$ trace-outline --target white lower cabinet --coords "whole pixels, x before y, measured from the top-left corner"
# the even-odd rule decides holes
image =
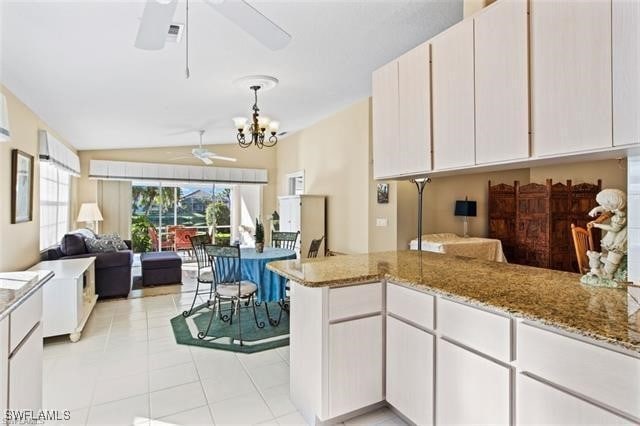
[[[436,374],[436,423],[441,425],[464,424],[479,424],[506,425],[510,423],[510,397],[511,393],[510,384],[511,369],[444,340],[440,339],[437,343]]]
[[[386,398],[389,403],[411,421],[419,425],[426,425],[433,424],[434,418],[433,406],[434,376],[433,364],[434,354],[434,336],[418,328],[392,317],[388,315],[387,319],[386,364]]]
[[[22,342],[20,346],[16,349],[9,359],[9,407],[13,410],[31,409],[36,410],[42,408],[43,341],[42,332],[42,325],[38,324]]]
[[[631,422],[610,412],[525,375],[519,374],[517,378],[517,417],[516,424],[523,425],[541,425],[545,424],[566,425],[591,424],[598,425],[631,424]]]
[[[8,406],[8,368],[9,346],[9,322],[8,318],[0,319],[0,425],[5,425],[3,413],[4,413]]]
[[[383,383],[383,322],[382,314],[368,317],[330,324],[329,329],[328,374],[329,416],[335,417],[384,400]]]

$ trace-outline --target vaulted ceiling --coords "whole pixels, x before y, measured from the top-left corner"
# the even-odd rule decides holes
[[[249,1],[252,5],[292,35],[292,42],[283,50],[271,51],[200,0],[191,0],[190,31],[191,79],[185,80],[185,38],[178,44],[168,43],[162,51],[141,51],[133,46],[144,5],[143,1],[4,1],[0,2],[1,51],[0,82],[19,97],[53,128],[78,149],[96,149],[188,145],[198,143],[197,129],[206,128],[205,143],[232,143],[235,139],[231,117],[249,115],[252,99],[251,92],[233,86],[233,80],[246,75],[265,74],[277,77],[281,84],[260,96],[259,105],[265,115],[281,121],[283,131],[296,131],[370,94],[371,71],[462,19],[462,0],[443,0]],[[183,23],[185,19],[184,3],[180,3],[174,21]]]

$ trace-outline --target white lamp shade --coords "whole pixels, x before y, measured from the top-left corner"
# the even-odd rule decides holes
[[[96,203],[82,203],[81,207],[78,215],[77,222],[91,222],[102,221],[103,217]]]
[[[10,131],[8,111],[7,102],[4,94],[0,93],[0,142],[5,142],[10,140]]]
[[[278,131],[280,127],[280,123],[277,121],[271,121],[269,125],[269,127],[270,131],[274,133],[278,132]]]
[[[235,128],[240,129],[244,129],[246,125],[248,120],[246,118],[242,117],[235,117],[237,118],[233,118]]]

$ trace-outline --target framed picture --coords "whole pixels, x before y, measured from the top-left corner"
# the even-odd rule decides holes
[[[32,221],[33,212],[33,179],[34,157],[15,148],[12,152],[11,185],[12,185],[11,198],[11,222],[12,224]]]
[[[377,184],[377,203],[380,204],[385,204],[389,202],[389,184],[385,183],[381,183]]]

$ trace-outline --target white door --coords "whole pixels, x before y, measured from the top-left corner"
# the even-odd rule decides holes
[[[528,158],[529,152],[528,20],[527,2],[520,0],[503,0],[492,5],[474,18],[475,28],[475,89],[476,163],[481,164]]]
[[[437,343],[437,356],[436,393],[437,397],[436,424],[446,425],[459,424],[506,425],[510,423],[510,369],[444,340],[440,339]]]
[[[288,198],[280,198],[279,202],[280,218],[279,227],[280,231],[286,232],[290,232],[292,225],[292,211],[291,207],[292,203],[291,202],[292,198],[286,197]]]
[[[432,68],[433,142],[434,170],[440,170],[475,165],[475,134],[474,79],[474,31],[473,20],[468,19],[457,24],[432,40],[431,45]]]
[[[547,156],[612,147],[612,91],[611,0],[555,0],[555,1],[530,1],[531,15],[531,36],[532,150],[534,156]]]
[[[428,333],[387,315],[386,370],[386,400],[395,408],[414,423],[421,425],[433,424],[434,358],[434,337]]]
[[[613,137],[615,146],[619,146],[640,143],[640,0],[613,0],[612,7],[612,16],[613,96]]]
[[[383,346],[382,315],[377,315],[369,317],[337,323],[329,325],[328,378],[329,417],[335,417],[378,402],[383,401]]]
[[[396,168],[399,155],[398,151],[399,123],[398,62],[394,61],[373,72],[372,77],[373,156],[374,178],[390,177]]]
[[[430,73],[430,46],[427,42],[402,55],[398,60],[399,74],[399,159],[394,166],[392,173],[398,175],[417,174],[431,171],[431,117],[430,106],[431,96]]]
[[[598,407],[529,377],[519,374],[517,378],[517,388],[516,395],[517,407],[516,411],[517,419],[516,424],[521,425],[575,425],[586,424],[599,425],[630,424],[632,423]]]
[[[19,410],[23,409],[34,410],[38,410],[42,408],[43,341],[42,328],[41,324],[37,324],[39,325],[28,335],[9,360],[9,408],[13,410]]]

